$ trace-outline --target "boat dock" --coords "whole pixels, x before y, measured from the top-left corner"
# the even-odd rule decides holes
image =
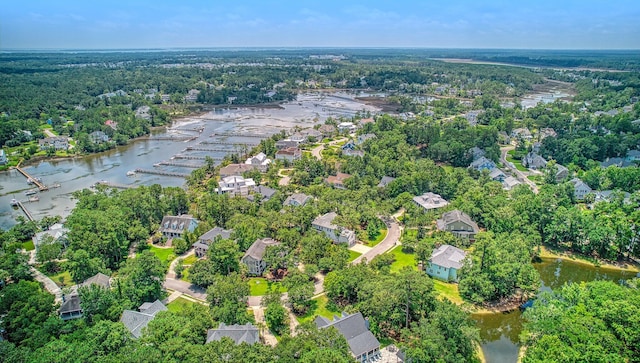
[[[222,160],[225,158],[223,157],[201,156],[195,156],[189,155],[177,154],[172,157],[172,159],[176,159],[193,160],[205,160],[209,158],[213,160]]]
[[[17,170],[29,180],[38,187],[40,191],[45,191],[49,189],[46,185],[43,184],[36,178],[27,173],[24,169],[20,168],[20,163],[18,163],[18,165],[14,168]]]
[[[272,135],[262,134],[240,133],[228,132],[224,132],[222,133],[214,133],[209,136],[212,137],[239,137],[252,138],[256,138],[265,139],[270,137]]]
[[[16,201],[16,205],[23,211],[29,221],[35,221],[35,220],[31,214],[26,208],[24,205],[21,201]]]
[[[235,142],[212,141],[209,141],[205,140],[199,143],[201,144],[220,145],[224,145],[237,147],[248,146],[256,146],[260,143],[252,142],[245,142],[241,143]]]
[[[190,146],[186,148],[182,151],[201,151],[220,152],[231,152],[234,151],[228,148],[214,148],[216,147],[210,148],[204,148],[196,146]]]
[[[148,140],[157,141],[191,141],[197,139],[197,136],[159,136],[157,137],[149,137]]]
[[[128,185],[115,183],[106,181],[99,181],[94,184],[99,185],[103,185],[111,188],[122,189],[131,189],[137,187],[133,185]]]
[[[190,176],[190,174],[185,173],[171,172],[159,170],[139,169],[135,169],[136,174],[137,173],[146,174],[150,174],[176,177],[185,178]]]
[[[187,168],[191,168],[196,169],[201,167],[205,165],[201,164],[192,164],[173,162],[167,161],[163,161],[153,165],[156,166],[171,166]]]

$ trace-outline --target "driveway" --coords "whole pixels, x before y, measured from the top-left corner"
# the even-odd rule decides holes
[[[55,282],[45,275],[36,269],[31,267],[32,272],[35,280],[41,282],[44,286],[46,290],[55,296],[55,303],[62,303],[62,291]]]
[[[506,146],[501,148],[501,162],[515,173],[519,180],[523,181],[528,185],[529,185],[533,192],[537,194],[539,191],[537,186],[534,182],[529,179],[525,173],[517,169],[512,163],[507,161],[506,156],[509,151],[514,149],[514,146],[510,145],[511,146]]]
[[[367,252],[359,256],[350,263],[357,264],[361,262],[365,257],[367,261],[371,261],[375,257],[381,254],[386,252],[391,249],[398,244],[399,239],[401,235],[401,229],[397,222],[389,219],[386,223],[388,228],[388,232],[386,237],[382,241],[372,248]]]
[[[184,294],[200,300],[206,301],[207,295],[205,290],[197,286],[187,282],[181,280],[177,280],[173,278],[166,278],[163,284],[164,287],[171,290],[178,291]]]

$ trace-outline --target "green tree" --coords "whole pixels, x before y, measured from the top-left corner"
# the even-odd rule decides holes
[[[232,273],[226,276],[220,275],[215,276],[212,283],[207,290],[207,300],[209,303],[213,319],[227,324],[245,324],[248,320],[246,309],[250,289],[248,283],[244,281],[240,275],[236,273]]]
[[[149,251],[144,251],[137,255],[136,258],[127,260],[126,264],[119,272],[119,276],[117,280],[117,290],[121,294],[121,298],[127,298],[134,306],[138,306],[145,302],[151,302],[162,298],[165,293],[162,284],[166,270],[166,267],[159,258]]]

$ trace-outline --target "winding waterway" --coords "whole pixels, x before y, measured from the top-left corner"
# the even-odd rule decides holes
[[[26,184],[26,179],[15,170],[0,172],[0,228],[7,229],[16,223],[16,218],[23,215],[22,211],[11,207],[11,199],[21,200],[37,221],[45,216],[60,215],[66,217],[75,204],[72,193],[102,181],[130,186],[158,184],[165,186],[184,186],[184,178],[141,173],[127,177],[127,171],[141,169],[189,174],[194,166],[205,163],[201,158],[208,155],[218,161],[226,154],[241,151],[239,144],[247,144],[248,151],[262,138],[284,130],[289,132],[295,127],[306,128],[325,121],[329,117],[352,116],[361,111],[378,112],[377,108],[355,101],[356,94],[338,93],[308,93],[299,95],[296,101],[283,104],[281,108],[264,108],[215,109],[202,115],[183,118],[148,138],[142,138],[120,147],[101,153],[71,159],[49,160],[26,165],[24,169],[33,176],[40,178],[48,186],[61,185],[48,191],[38,193],[39,201],[30,203],[24,192],[34,187]],[[162,162],[170,162],[175,165],[153,165]],[[186,164],[192,167],[176,166],[175,164]],[[187,150],[189,146],[202,150]],[[201,149],[214,149],[217,151],[205,151]]]
[[[479,326],[482,343],[482,348],[488,363],[513,363],[517,361],[519,346],[519,335],[522,330],[522,312],[517,309],[510,312],[486,314],[474,314],[473,318]],[[533,265],[539,273],[541,278],[541,291],[548,291],[559,288],[567,283],[576,283],[597,280],[609,280],[617,282],[634,277],[636,273],[628,271],[599,268],[571,261],[556,259],[544,259],[539,263]]]

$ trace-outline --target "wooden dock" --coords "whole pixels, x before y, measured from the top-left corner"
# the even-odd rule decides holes
[[[216,147],[210,148],[204,148],[196,146],[190,146],[186,148],[182,151],[203,151],[218,152],[222,152],[229,153],[227,152],[232,152],[235,150],[228,148],[214,148]]]
[[[95,185],[103,185],[111,188],[122,189],[129,189],[136,188],[136,186],[132,185],[127,185],[121,184],[105,181],[99,181],[95,183],[97,184]]]
[[[17,203],[18,207],[22,210],[29,220],[30,221],[35,221],[35,220],[31,214],[26,208],[22,202],[21,201],[17,201]]]
[[[197,136],[159,136],[157,137],[149,137],[148,140],[155,141],[191,141],[197,139]]]
[[[27,178],[28,182],[30,179],[34,185],[35,184],[38,187],[40,191],[45,191],[49,189],[48,187],[40,182],[34,177],[27,173],[24,169],[20,168],[20,163],[18,163],[18,164],[15,168],[23,175]]]
[[[201,167],[205,165],[203,164],[194,164],[182,163],[167,161],[163,161],[153,165],[156,166],[170,166],[186,168],[191,168],[196,169]]]
[[[238,147],[251,146],[256,146],[260,143],[251,142],[247,143],[230,142],[216,141],[209,141],[205,140],[199,143],[201,144],[218,145],[222,145]]]
[[[139,169],[135,169],[136,174],[137,173],[146,174],[151,174],[165,176],[169,176],[176,177],[185,178],[190,176],[190,174],[185,173],[171,172],[159,170]]]
[[[214,133],[209,136],[212,137],[237,137],[256,138],[265,139],[271,137],[271,135],[265,134],[261,134],[241,133],[227,132],[223,132],[221,133]]]
[[[177,154],[172,157],[172,159],[176,159],[193,160],[205,160],[208,158],[215,160],[222,160],[225,158],[223,157],[201,156],[197,156],[187,155]]]

